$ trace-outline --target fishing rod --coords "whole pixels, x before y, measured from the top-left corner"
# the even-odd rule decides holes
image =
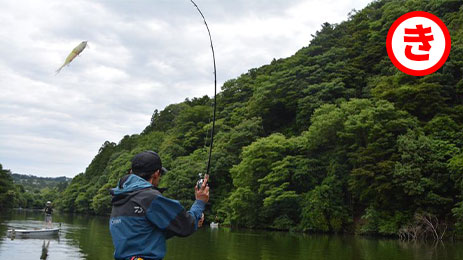
[[[215,58],[215,54],[212,39],[209,27],[204,16],[202,12],[196,3],[192,0],[190,0],[191,2],[196,8],[199,13],[203,19],[205,25],[208,32],[210,42],[210,46],[212,51],[212,55],[214,68],[214,92],[213,113],[213,120],[211,134],[211,141],[209,149],[208,161],[207,165],[206,174],[209,174],[210,170],[211,157],[212,153],[214,137],[215,126],[216,114],[216,100],[217,84],[216,63]],[[198,186],[201,183],[202,186],[202,180],[203,180],[201,175],[200,173],[200,178],[201,178],[198,182]]]

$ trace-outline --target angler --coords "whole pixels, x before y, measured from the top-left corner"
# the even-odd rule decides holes
[[[131,259],[156,260],[164,258],[166,251],[166,240],[174,236],[186,237],[192,234],[197,228],[199,223],[203,221],[203,213],[205,206],[209,199],[208,175],[206,175],[201,187],[195,186],[195,201],[189,211],[185,210],[178,201],[164,197],[158,188],[161,177],[167,170],[162,167],[161,159],[158,154],[152,151],[145,151],[134,156],[130,173],[119,180],[118,186],[111,190],[112,198],[112,209],[110,221],[110,230],[115,250],[114,259]]]

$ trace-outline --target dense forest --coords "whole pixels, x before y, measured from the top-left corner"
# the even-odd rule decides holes
[[[64,177],[58,177],[54,178],[48,177],[39,177],[31,175],[25,175],[13,173],[9,170],[3,168],[2,164],[0,164],[0,210],[7,208],[44,208],[46,201],[55,201],[61,192],[63,192],[66,188],[71,179]]]
[[[64,190],[68,184],[72,179],[64,176],[60,177],[40,177],[32,175],[27,175],[14,173],[11,175],[14,183],[22,185],[27,192],[32,192],[39,191],[45,188],[52,189],[56,187],[59,190]]]
[[[206,213],[211,220],[217,215],[222,223],[239,227],[287,230],[399,235],[426,220],[438,230],[445,226],[447,233],[463,234],[463,1],[374,1],[362,10],[351,12],[348,20],[339,24],[324,23],[308,45],[290,57],[273,61],[268,65],[252,69],[237,78],[226,81],[217,97],[218,114],[212,159],[210,204]],[[161,111],[155,110],[150,123],[142,133],[125,137],[117,143],[106,141],[84,173],[77,175],[58,198],[57,206],[66,211],[93,214],[109,214],[111,197],[108,192],[130,168],[130,159],[137,153],[147,149],[158,151],[169,172],[161,179],[161,186],[168,188],[165,195],[179,200],[189,206],[193,199],[193,187],[199,172],[205,172],[211,125],[212,98],[205,96],[170,105]],[[421,77],[410,76],[399,71],[388,58],[385,45],[387,32],[394,20],[409,11],[427,11],[439,17],[447,26],[451,34],[452,48],[447,62],[435,73]]]

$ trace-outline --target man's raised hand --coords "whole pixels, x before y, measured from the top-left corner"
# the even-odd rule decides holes
[[[209,199],[209,187],[207,184],[209,177],[208,173],[204,176],[204,180],[202,184],[201,188],[197,189],[199,188],[195,185],[195,194],[196,200],[200,200],[204,202],[205,203],[207,203]]]

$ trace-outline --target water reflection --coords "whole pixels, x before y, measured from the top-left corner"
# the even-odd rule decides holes
[[[60,259],[86,259],[86,254],[70,240],[66,238],[66,234],[70,231],[70,226],[66,224],[62,224],[60,234],[33,237],[29,236],[16,236],[6,237],[7,229],[40,229],[44,227],[43,215],[41,212],[29,211],[19,211],[17,212],[10,212],[3,214],[0,223],[0,231],[2,235],[0,242],[0,259],[45,259],[49,260]]]
[[[282,232],[274,232],[243,230],[235,230],[221,227],[217,229],[210,229],[207,225],[191,237],[185,238],[173,238],[168,241],[166,260],[189,260],[193,259],[226,260],[253,260],[257,259],[270,260],[292,259],[299,260],[336,260],[340,259],[357,260],[384,260],[388,259],[406,260],[463,259],[463,245],[462,241],[453,243],[449,242],[434,244],[411,242],[402,242],[392,239],[382,239],[352,236],[307,235]],[[15,259],[22,260],[37,259],[56,260],[69,259],[108,260],[113,259],[113,247],[108,228],[108,218],[101,217],[59,214],[54,215],[55,224],[61,222],[61,231],[59,236],[43,239],[26,239],[20,238],[10,239],[6,237],[7,229],[12,227],[19,228],[39,228],[43,226],[43,214],[39,212],[12,212],[5,214],[0,214],[0,259]]]
[[[40,259],[43,260],[47,259],[48,255],[48,249],[50,242],[50,240],[46,241],[44,239],[42,247],[42,251]]]

